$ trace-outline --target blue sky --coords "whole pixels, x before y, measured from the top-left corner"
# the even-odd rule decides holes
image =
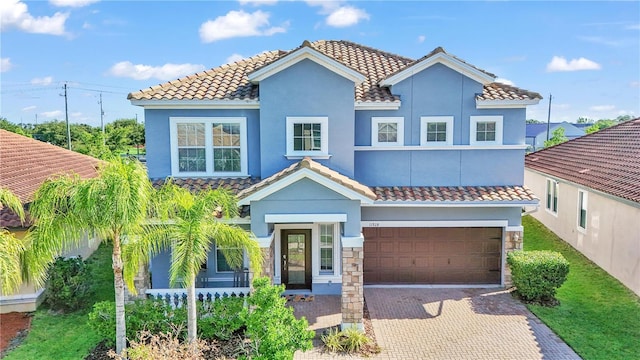
[[[1,0],[0,5],[1,23],[0,54],[1,74],[0,115],[16,123],[64,119],[64,98],[60,96],[63,84],[67,81],[70,122],[100,125],[99,96],[102,92],[105,122],[137,116],[144,121],[144,111],[125,100],[128,93],[268,50],[296,48],[305,40],[334,39],[347,40],[412,58],[419,58],[438,46],[476,66],[495,74],[503,81],[525,89],[541,93],[545,98],[540,104],[529,108],[527,117],[546,121],[549,93],[553,94],[552,121],[574,121],[581,116],[597,119],[627,115],[640,116],[640,2],[538,2],[502,1],[473,2],[399,1],[202,1],[117,1],[71,0],[29,1]]]

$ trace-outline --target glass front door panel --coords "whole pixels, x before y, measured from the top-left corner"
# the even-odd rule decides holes
[[[297,284],[301,285],[305,284],[305,269],[306,271],[305,256],[306,252],[305,245],[305,234],[287,234],[287,250],[288,264],[287,268],[288,276],[288,284]]]

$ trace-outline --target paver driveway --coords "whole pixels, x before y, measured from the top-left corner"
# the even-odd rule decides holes
[[[365,288],[365,296],[375,334],[383,351],[372,359],[512,359],[523,360],[546,359],[581,359],[578,355],[506,291],[498,289],[465,289]],[[319,297],[313,302],[294,305],[297,315],[306,315],[312,329],[320,329],[339,324],[340,320],[339,297]],[[308,353],[296,353],[296,359],[328,359],[345,357],[321,353],[317,347]]]

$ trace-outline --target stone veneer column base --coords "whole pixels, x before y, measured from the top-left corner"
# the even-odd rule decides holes
[[[508,253],[515,251],[523,251],[523,231],[507,231],[505,235],[505,257],[506,257]],[[504,273],[504,286],[508,288],[512,286],[512,278],[511,271],[507,263],[505,258],[504,266],[505,266],[503,273]]]
[[[125,283],[125,303],[130,303],[136,300],[141,300],[146,299],[146,291],[150,286],[150,278],[147,266],[141,264],[139,267],[138,272],[134,278],[134,283],[137,295],[132,295]]]
[[[355,327],[363,331],[364,300],[363,289],[363,246],[358,247],[343,247],[342,252],[342,285],[341,306],[342,318],[341,329]]]

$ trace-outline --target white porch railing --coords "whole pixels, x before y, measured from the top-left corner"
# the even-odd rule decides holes
[[[250,287],[230,287],[228,288],[196,288],[195,291],[197,300],[204,302],[212,302],[220,298],[233,297],[248,297],[250,293]],[[180,288],[168,288],[164,289],[150,289],[146,290],[147,299],[162,300],[174,307],[182,307],[186,301],[187,298],[186,289]]]

